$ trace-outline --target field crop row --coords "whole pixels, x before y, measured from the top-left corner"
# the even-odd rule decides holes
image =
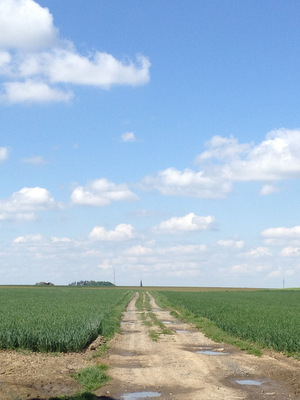
[[[276,350],[300,355],[300,290],[290,291],[279,290],[277,291],[252,291],[226,292],[222,291],[218,292],[187,292],[165,291],[160,292],[170,303],[175,308],[182,307],[195,315],[199,317],[204,317],[214,322],[217,326],[230,335],[257,343],[262,347],[267,348],[272,348]]]
[[[115,289],[58,288],[0,288],[0,349],[13,349],[18,348],[49,352],[64,352],[79,351],[83,349],[99,335],[111,336],[118,327],[121,314],[132,295],[129,290]]]

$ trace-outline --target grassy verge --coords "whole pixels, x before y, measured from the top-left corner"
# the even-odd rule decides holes
[[[107,365],[99,364],[100,365],[92,366],[88,367],[78,372],[78,373],[72,376],[79,382],[83,389],[83,392],[90,392],[95,390],[106,384],[111,378],[106,374],[107,369],[108,369]]]

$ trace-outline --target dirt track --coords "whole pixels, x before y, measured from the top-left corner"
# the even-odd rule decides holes
[[[129,305],[122,323],[123,334],[116,337],[113,341],[109,355],[106,361],[110,366],[110,375],[113,379],[110,385],[98,391],[98,395],[105,395],[112,399],[122,399],[125,394],[131,392],[156,392],[161,394],[160,399],[171,399],[175,400],[191,399],[195,400],[244,399],[274,399],[279,400],[300,398],[299,383],[300,383],[299,362],[279,355],[269,354],[259,358],[245,353],[231,346],[214,343],[193,327],[175,320],[168,311],[160,310],[152,298],[151,303],[152,309],[160,321],[169,321],[164,324],[175,333],[171,335],[160,335],[157,343],[149,338],[149,328],[141,321],[141,313],[135,309],[135,297]],[[253,380],[262,382],[260,386],[252,385],[240,385],[235,380]],[[201,350],[215,351],[219,355],[210,355],[196,353]]]
[[[92,358],[93,350],[79,353],[55,355],[34,353],[23,353],[12,351],[0,351],[0,400],[24,399],[44,399],[61,395],[71,395],[79,391],[80,385],[69,375],[87,366],[96,363],[106,363],[110,366],[109,374],[112,378],[111,383],[96,392],[99,399],[116,400],[134,400],[142,397],[125,397],[129,392],[156,392],[161,395],[156,399],[167,400],[195,400],[244,399],[248,400],[267,399],[285,400],[290,399],[300,399],[300,362],[275,353],[270,352],[259,358],[245,353],[232,346],[215,343],[205,337],[202,333],[191,326],[175,320],[168,311],[159,309],[152,298],[151,306],[158,319],[168,328],[173,331],[172,335],[160,334],[157,343],[149,337],[149,330],[160,332],[160,328],[146,326],[141,318],[143,313],[135,308],[136,296],[129,304],[122,323],[122,334],[117,334],[110,344],[110,350],[104,358]],[[235,380],[256,380],[262,383],[258,386],[240,385]],[[199,350],[215,351],[218,355],[197,354]]]

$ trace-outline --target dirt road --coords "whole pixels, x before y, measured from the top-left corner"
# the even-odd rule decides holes
[[[169,311],[161,310],[151,297],[151,308],[157,317],[173,334],[160,334],[157,342],[153,341],[148,334],[150,330],[158,332],[162,329],[156,326],[148,327],[140,317],[145,317],[145,313],[137,310],[135,306],[136,296],[130,303],[124,315],[122,326],[122,335],[117,335],[113,341],[106,361],[110,366],[109,374],[113,378],[111,384],[98,391],[98,395],[111,399],[122,399],[129,400],[134,399],[151,398],[180,400],[191,399],[195,400],[244,399],[273,399],[280,400],[300,398],[299,383],[300,383],[299,362],[277,354],[270,354],[259,357],[247,354],[231,346],[214,343],[190,325],[178,321],[170,315]],[[133,394],[139,392],[139,396]]]

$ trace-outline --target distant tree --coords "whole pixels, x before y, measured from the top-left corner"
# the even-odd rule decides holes
[[[82,281],[76,281],[69,284],[69,286],[80,286],[97,287],[104,287],[115,286],[113,283],[105,281],[92,281],[94,280],[89,281],[85,281],[81,280]]]
[[[34,285],[36,286],[54,286],[54,284],[50,282],[39,282]]]

